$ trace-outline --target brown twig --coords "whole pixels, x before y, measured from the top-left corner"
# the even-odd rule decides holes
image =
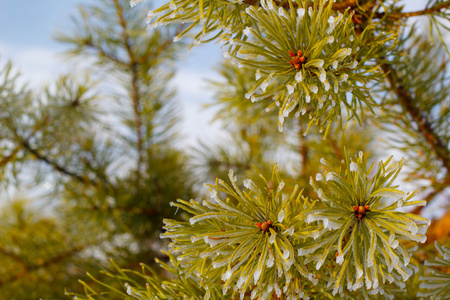
[[[88,48],[90,48],[97,52],[99,56],[104,57],[118,64],[122,65],[126,65],[126,63],[122,61],[113,54],[108,52],[100,46],[95,44],[91,41],[87,40],[88,41],[84,41],[84,45]]]
[[[308,151],[308,146],[306,140],[306,136],[304,136],[302,126],[300,125],[298,134],[299,138],[300,145],[299,146],[299,153],[301,156],[301,161],[300,174],[303,178],[303,176],[308,176],[307,169],[308,160],[309,156]]]
[[[4,167],[8,162],[15,158],[15,157],[21,148],[22,147],[18,146],[11,152],[11,154],[3,158],[0,162],[0,168]]]
[[[75,179],[80,182],[84,184],[98,185],[96,180],[89,179],[73,172],[58,164],[58,163],[43,155],[37,150],[32,147],[27,140],[23,139],[22,142],[23,147],[36,158],[41,161],[51,166],[56,170]]]
[[[395,19],[407,18],[411,17],[427,15],[437,13],[444,9],[448,9],[450,6],[450,1],[446,1],[446,2],[436,5],[432,7],[417,11],[413,12],[404,12],[392,13],[388,14],[387,13],[387,18],[397,20]],[[373,18],[382,18],[386,15],[385,11],[380,13],[376,13]]]
[[[435,186],[433,190],[423,197],[423,200],[427,203],[434,199],[436,195],[440,194],[441,192],[450,186],[450,174],[447,174],[446,178],[442,181],[436,186]],[[417,206],[410,212],[416,214],[420,215],[424,207],[422,206]]]
[[[382,68],[390,84],[392,89],[397,96],[401,105],[405,111],[416,124],[419,132],[441,162],[446,171],[447,175],[443,183],[450,183],[450,151],[439,136],[434,130],[426,115],[415,105],[416,101],[408,90],[403,85],[395,69],[394,70],[390,64],[382,64]],[[430,202],[437,193],[432,193],[427,197]],[[416,209],[417,212],[421,212],[422,207]]]

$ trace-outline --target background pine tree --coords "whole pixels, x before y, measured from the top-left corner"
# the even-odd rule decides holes
[[[65,290],[81,299],[322,299],[338,297],[345,299],[388,299],[446,298],[450,297],[449,249],[432,241],[448,244],[448,212],[429,225],[423,205],[446,212],[450,179],[450,118],[447,71],[448,52],[444,39],[447,29],[449,1],[430,1],[422,11],[405,12],[399,1],[270,1],[173,0],[149,12],[147,19],[150,29],[146,32],[145,19],[150,7],[138,0],[129,1],[99,0],[97,5],[81,7],[73,21],[73,31],[58,33],[57,39],[69,46],[69,55],[88,64],[85,74],[65,75],[39,93],[17,84],[17,75],[11,63],[3,63],[0,80],[0,144],[1,188],[13,196],[2,208],[0,222],[0,295],[6,299],[62,298]],[[229,136],[216,141],[202,141],[190,157],[176,147],[178,114],[173,92],[167,84],[175,73],[177,52],[208,41],[223,41],[226,60],[217,68],[222,79],[208,84],[215,93],[216,118]],[[429,37],[407,22],[416,16],[431,20]],[[394,153],[406,157],[400,162],[388,157]],[[50,185],[50,192],[42,193],[43,184]]]

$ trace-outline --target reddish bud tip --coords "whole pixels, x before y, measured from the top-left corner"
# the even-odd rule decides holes
[[[263,225],[259,222],[258,221],[255,225],[259,228],[261,228],[261,225]]]
[[[295,55],[295,53],[289,50],[289,55],[290,57],[294,57]]]
[[[351,207],[353,208],[353,211],[357,211],[358,210],[358,206],[354,205],[356,206]]]
[[[307,59],[303,56],[301,56],[299,60],[300,60],[301,63],[304,63],[306,60]]]
[[[295,68],[298,69],[300,68],[300,64],[295,64]]]
[[[302,52],[300,49],[297,54],[297,56],[301,57],[303,53]]]
[[[371,210],[370,209],[369,205],[364,205],[365,210],[367,211]]]
[[[272,223],[271,220],[267,220],[267,223],[269,226],[273,224]]]
[[[269,228],[269,225],[265,222],[261,224],[261,228],[264,232],[265,231]]]
[[[365,209],[364,206],[359,206],[358,211],[360,214],[364,214],[365,213]]]
[[[358,212],[357,216],[360,221],[363,217],[363,214],[359,213]]]

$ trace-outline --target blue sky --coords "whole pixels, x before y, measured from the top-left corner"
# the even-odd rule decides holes
[[[86,3],[94,3],[96,0],[0,0],[0,64],[3,65],[9,58],[21,72],[22,76],[21,82],[25,82],[34,88],[38,88],[43,85],[50,82],[60,74],[69,71],[72,65],[66,62],[60,54],[67,48],[51,38],[56,29],[64,31],[65,28],[70,28],[70,15],[76,14],[78,5]],[[218,78],[212,67],[218,64],[222,58],[222,51],[218,45],[214,44],[196,46],[189,54],[185,54],[173,84],[178,87],[178,99],[183,109],[183,123],[180,127],[186,137],[185,143],[189,145],[196,145],[196,138],[211,139],[219,132],[219,126],[210,123],[212,112],[201,109],[202,105],[211,101],[214,93],[206,90],[204,79]],[[138,5],[135,9],[139,9]]]

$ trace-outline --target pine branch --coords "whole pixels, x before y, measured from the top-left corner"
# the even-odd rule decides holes
[[[303,178],[308,176],[307,170],[308,158],[309,158],[308,151],[309,153],[309,148],[306,141],[306,136],[302,134],[304,132],[301,125],[298,134],[298,136],[300,141],[299,152],[301,156],[301,161],[300,174]]]
[[[397,19],[413,17],[418,16],[428,15],[441,12],[441,11],[449,8],[450,6],[450,1],[446,1],[446,2],[436,5],[432,7],[417,11],[413,12],[407,12],[389,13],[388,16],[389,19],[397,20]],[[376,18],[382,18],[387,14],[384,12],[380,13],[377,13],[373,16]]]
[[[337,3],[333,3],[332,8],[336,11],[344,11],[348,8],[354,8],[358,6],[357,0],[347,0]],[[289,8],[289,2],[284,0],[274,0],[274,2],[277,6],[285,8]],[[244,0],[243,3],[249,5],[254,5],[258,4],[259,6],[259,0]],[[295,2],[292,3],[295,8],[299,5]],[[328,6],[328,2],[326,2],[324,6]]]
[[[443,182],[446,183],[450,182],[450,151],[440,137],[434,130],[426,115],[416,106],[413,104],[416,102],[411,94],[402,84],[402,82],[394,68],[386,63],[381,66],[385,73],[393,91],[397,96],[401,105],[405,111],[416,124],[419,132],[434,152],[446,170],[446,177]],[[427,202],[431,200],[436,195],[432,193],[427,198]],[[422,207],[415,209],[415,212],[420,213]]]
[[[120,65],[126,65],[126,63],[121,60],[113,54],[104,49],[100,46],[99,45],[95,45],[91,40],[85,40],[83,41],[85,46],[92,49],[97,52],[97,53],[100,57],[104,57]]]
[[[17,146],[12,152],[11,154],[3,158],[0,162],[0,168],[4,167],[5,165],[13,159],[14,159],[17,154],[21,148],[20,146]]]
[[[107,211],[105,212],[118,211],[132,214],[141,215],[154,216],[160,214],[160,210],[156,208],[141,208],[137,207],[119,206],[110,206],[102,207],[95,205],[90,207],[90,209],[94,211]]]
[[[86,245],[81,245],[76,247],[75,247],[59,254],[47,260],[42,263],[35,264],[27,266],[21,271],[8,277],[7,279],[0,280],[0,287],[7,284],[14,282],[21,279],[29,273],[37,270],[41,268],[45,268],[58,263],[78,253],[86,248]]]
[[[22,257],[1,247],[0,248],[0,253],[7,256],[11,257],[11,258],[25,266],[25,262],[23,261]]]
[[[450,176],[446,176],[446,178],[433,187],[433,191],[432,191],[425,196],[424,195],[423,200],[427,202],[427,203],[434,199],[435,196],[439,194],[443,191],[450,186]],[[423,206],[418,206],[413,210],[412,209],[411,213],[418,214],[420,214],[423,208]]]
[[[414,100],[409,91],[405,89],[401,82],[401,80],[394,69],[389,64],[385,64],[381,67],[386,74],[392,88],[398,97],[402,106],[412,119],[417,125],[420,132],[434,151],[441,162],[447,171],[447,174],[450,174],[450,152],[444,143],[433,129],[432,126],[425,115],[420,111],[418,107],[414,106]]]
[[[67,169],[44,155],[40,154],[38,150],[34,149],[29,143],[27,140],[23,139],[21,143],[24,148],[39,160],[42,161],[51,166],[56,170],[75,179],[80,182],[84,184],[97,185],[97,181],[96,180],[88,179]]]
[[[117,16],[119,20],[119,23],[122,28],[122,34],[123,42],[129,58],[129,63],[131,74],[131,98],[133,103],[133,107],[135,123],[135,130],[137,138],[137,150],[138,154],[137,171],[138,171],[137,175],[138,177],[137,179],[139,182],[142,171],[144,151],[143,146],[142,118],[141,113],[141,105],[140,103],[141,99],[139,91],[139,64],[136,58],[130,36],[129,37],[128,30],[128,26],[123,14],[123,8],[120,4],[118,0],[114,0]]]

